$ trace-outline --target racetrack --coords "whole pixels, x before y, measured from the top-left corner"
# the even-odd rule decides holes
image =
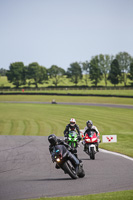
[[[133,105],[129,105],[113,104],[97,103],[86,103],[70,102],[57,102],[57,104],[68,105],[75,105],[90,106],[96,106],[105,107],[109,107],[124,108],[133,109]],[[24,103],[28,104],[26,103],[31,104],[50,104],[53,102],[46,102],[30,101],[0,101],[0,103],[16,103],[14,104],[19,103],[21,103],[24,104],[22,103],[26,104]]]
[[[4,136],[0,136],[0,200],[15,200],[32,198],[43,197],[64,196],[81,195],[98,193],[107,192],[127,190],[133,190],[133,161],[122,157],[121,156],[105,153],[101,150],[100,152],[96,154],[96,160],[90,160],[87,154],[84,153],[82,145],[78,148],[78,152],[79,158],[83,160],[84,169],[86,174],[84,178],[73,180],[66,174],[65,175],[61,169],[55,169],[55,165],[52,161],[48,149],[49,144],[46,136],[6,136],[2,135]]]

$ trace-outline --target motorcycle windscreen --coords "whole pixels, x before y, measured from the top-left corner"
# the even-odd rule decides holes
[[[62,156],[63,158],[65,153],[66,155],[67,149],[64,145],[56,145],[54,149],[56,150],[54,151],[58,154],[61,154]]]
[[[87,133],[89,137],[93,137],[94,133],[96,137],[96,133],[93,131],[91,131]]]

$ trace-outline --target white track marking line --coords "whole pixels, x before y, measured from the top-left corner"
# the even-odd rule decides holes
[[[102,149],[100,149],[100,152],[111,154],[118,156],[120,156],[129,160],[133,161],[133,158],[130,157],[122,154],[110,151]]]

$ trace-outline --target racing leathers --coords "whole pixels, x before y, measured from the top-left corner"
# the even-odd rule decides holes
[[[60,139],[57,139],[57,143],[55,145],[51,145],[50,143],[49,148],[49,150],[52,157],[52,153],[54,149],[54,146],[59,145],[64,145],[64,146],[66,149],[67,154],[66,155],[69,160],[70,160],[75,166],[76,164],[77,170],[80,162],[75,156],[76,155],[74,155],[70,152],[71,150],[71,148],[67,143]],[[56,166],[54,167],[59,168],[60,168],[56,162]]]
[[[76,123],[74,126],[72,126],[69,124],[68,124],[65,129],[64,132],[64,137],[66,137],[67,138],[70,131],[76,131],[78,136],[78,140],[80,141],[81,140],[79,127]]]

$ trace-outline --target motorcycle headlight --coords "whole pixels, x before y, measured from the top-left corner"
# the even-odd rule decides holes
[[[60,162],[60,158],[57,158],[56,161],[59,162]]]
[[[88,142],[90,142],[90,139],[84,139]]]

